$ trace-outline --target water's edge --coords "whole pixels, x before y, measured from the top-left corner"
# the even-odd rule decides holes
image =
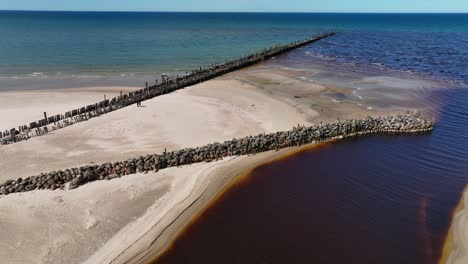
[[[253,171],[266,165],[281,161],[284,161],[295,156],[296,155],[308,150],[324,148],[328,144],[333,144],[330,142],[325,142],[323,143],[313,143],[302,146],[280,150],[281,154],[272,158],[268,157],[255,165],[245,168],[242,172],[232,177],[231,181],[221,188],[197,213],[190,217],[191,220],[185,224],[178,232],[173,235],[171,240],[169,240],[162,251],[152,255],[147,261],[139,262],[141,263],[156,264],[160,258],[171,251],[178,238],[188,234],[190,232],[190,228],[199,221],[203,219],[203,215],[211,208],[221,202],[225,196],[227,194],[231,191],[233,187],[238,186],[246,185],[248,184]]]
[[[450,225],[447,229],[447,230],[444,243],[443,242],[443,247],[441,251],[441,256],[439,262],[439,264],[447,264],[451,256],[454,252],[455,248],[454,233],[454,224],[455,218],[457,214],[458,213],[464,210],[466,210],[466,206],[464,202],[464,200],[466,193],[468,189],[468,185],[467,185],[460,195],[459,203],[458,204],[454,209],[451,215],[451,221]]]

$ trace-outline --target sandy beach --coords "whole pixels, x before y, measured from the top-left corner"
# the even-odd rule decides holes
[[[177,235],[193,218],[197,214],[247,169],[255,167],[262,163],[287,154],[292,150],[284,150],[279,152],[270,152],[252,157],[231,158],[216,162],[163,170],[157,173],[138,174],[103,183],[92,183],[75,190],[30,192],[18,195],[11,195],[0,199],[2,237],[0,255],[10,263],[145,263],[155,254],[162,252]]]
[[[89,105],[104,99],[104,97],[111,98],[119,95],[120,91],[127,93],[142,87],[84,87],[82,88],[52,89],[48,90],[24,91],[19,91],[1,92],[0,101],[1,106],[0,111],[1,120],[0,125],[0,131],[6,130],[44,118],[43,113],[54,114],[63,113],[72,109],[75,109],[84,105]]]
[[[235,73],[144,102],[142,107],[133,106],[59,130],[47,135],[0,148],[1,180],[30,176],[36,173],[89,164],[120,160],[150,153],[159,153],[187,147],[195,147],[213,142],[262,133],[269,133],[288,129],[298,125],[308,125],[322,121],[389,114],[388,110],[367,109],[352,102],[337,103],[321,94],[334,90],[340,91],[344,88],[332,88],[294,79],[289,71],[255,68]],[[42,98],[51,98],[51,92],[62,98],[67,97],[76,105],[88,103],[92,98],[102,97],[102,88],[95,91],[88,92],[74,89],[2,94],[4,104],[0,110],[1,123],[13,123],[15,118],[9,113],[14,110],[24,116],[20,120],[24,122],[31,116],[37,116],[37,109],[42,109]],[[280,79],[280,82],[268,83],[262,79],[252,80],[252,74],[259,73],[272,79]],[[28,107],[19,111],[17,101],[25,101],[29,103]],[[64,103],[68,100],[62,99],[62,104],[56,105],[54,110],[69,109]],[[19,159],[29,162],[19,168],[16,163]],[[50,101],[46,99],[46,105],[51,105]],[[118,87],[113,89],[119,91]]]
[[[337,102],[327,95],[334,94],[352,95],[354,90],[315,83],[298,79],[301,73],[291,70],[256,66],[143,102],[143,107],[132,106],[54,132],[50,134],[7,146],[0,146],[1,181],[13,178],[30,176],[43,172],[88,164],[120,160],[146,154],[197,146],[244,136],[287,130],[295,126],[348,118],[393,114],[391,110],[366,107],[365,98],[358,104],[355,99]],[[221,161],[168,169],[153,173],[133,175],[110,181],[94,182],[74,190],[40,191],[8,195],[0,198],[0,254],[6,263],[143,263],[166,249],[181,230],[215,198],[247,171],[261,164],[289,154],[298,149],[286,149],[276,152],[268,152],[253,156],[228,158]],[[60,112],[90,102],[96,98],[119,93],[122,87],[95,88],[1,93],[0,125],[5,128],[40,118],[43,111]]]
[[[439,264],[462,264],[468,262],[468,209],[466,206],[468,203],[468,188],[465,188],[464,192],[458,205],[455,210],[450,229],[444,244],[443,253]]]

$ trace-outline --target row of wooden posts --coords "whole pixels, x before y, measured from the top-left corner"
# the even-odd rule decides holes
[[[104,98],[103,101],[76,109],[60,114],[49,116],[44,111],[44,118],[26,125],[20,126],[0,133],[0,144],[9,144],[28,139],[32,137],[44,135],[50,132],[109,112],[165,94],[211,79],[236,70],[247,67],[262,61],[311,43],[329,37],[336,33],[325,33],[301,41],[297,41],[283,45],[277,45],[222,64],[214,65],[210,67],[201,67],[184,76],[173,76],[161,75],[161,82],[156,81],[155,85],[149,86],[147,82],[145,88],[125,94],[121,92],[119,96],[109,99]]]

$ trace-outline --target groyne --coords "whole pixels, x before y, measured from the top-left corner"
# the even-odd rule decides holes
[[[65,188],[68,183],[68,189],[73,189],[92,181],[101,180],[109,180],[131,174],[160,170],[165,168],[185,165],[202,162],[208,162],[221,159],[225,157],[254,154],[262,152],[307,144],[371,134],[402,134],[421,133],[431,131],[434,127],[434,122],[423,119],[417,114],[408,114],[395,116],[347,120],[307,127],[298,126],[288,131],[252,136],[226,141],[222,143],[217,142],[196,148],[188,148],[175,151],[148,155],[117,162],[111,162],[98,165],[90,165],[49,172],[29,177],[9,180],[0,185],[0,194],[5,195],[13,193],[47,189],[53,190]]]
[[[44,111],[44,118],[26,125],[0,132],[0,144],[9,144],[29,139],[32,137],[44,135],[52,131],[66,127],[131,105],[193,85],[203,82],[236,70],[244,68],[289,51],[320,40],[336,34],[332,32],[318,35],[301,41],[297,41],[283,45],[276,45],[271,47],[222,64],[214,65],[210,67],[201,67],[184,76],[170,76],[162,75],[160,82],[156,81],[154,85],[150,86],[147,82],[145,88],[119,96],[99,102],[68,111],[62,114],[57,114],[50,116]]]

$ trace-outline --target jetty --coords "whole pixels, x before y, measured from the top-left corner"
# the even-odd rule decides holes
[[[172,76],[162,75],[160,82],[156,81],[152,86],[146,83],[145,88],[125,94],[121,92],[119,96],[75,109],[60,114],[48,115],[45,111],[43,114],[44,118],[26,125],[22,125],[2,132],[0,132],[0,145],[11,144],[49,133],[58,129],[64,128],[77,123],[135,104],[139,104],[143,101],[194,85],[252,65],[292,50],[323,39],[334,35],[336,33],[332,32],[311,37],[303,40],[281,45],[276,45],[271,47],[222,64],[213,65],[209,67],[201,67],[184,76]]]
[[[307,127],[301,126],[294,127],[292,130],[234,139],[221,143],[217,142],[196,148],[187,148],[174,151],[137,157],[123,161],[111,162],[98,165],[90,165],[43,173],[25,178],[12,179],[0,184],[0,195],[37,190],[48,190],[65,189],[68,184],[68,189],[73,189],[92,181],[103,180],[110,180],[127,175],[159,170],[170,167],[175,167],[197,163],[213,161],[232,156],[250,155],[262,152],[328,141],[373,134],[410,134],[430,132],[434,127],[434,122],[424,119],[417,114],[406,114],[404,115],[360,119],[344,120]]]

